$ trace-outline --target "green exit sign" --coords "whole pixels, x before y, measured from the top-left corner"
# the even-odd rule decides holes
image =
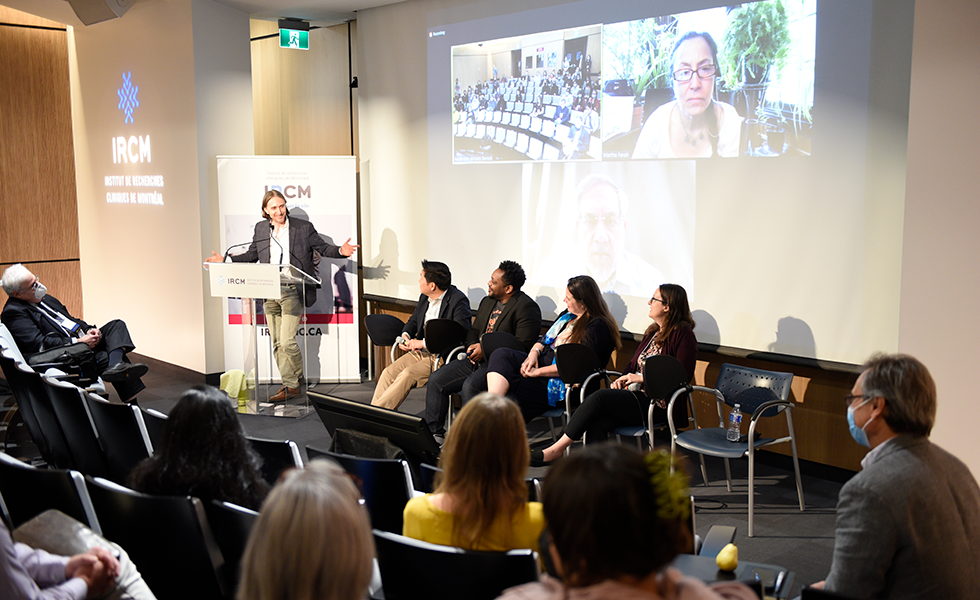
[[[305,31],[290,29],[280,29],[280,48],[284,48],[309,50],[309,32]]]

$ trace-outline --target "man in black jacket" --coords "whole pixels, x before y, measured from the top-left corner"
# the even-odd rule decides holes
[[[504,331],[515,335],[527,351],[536,342],[541,330],[541,312],[534,300],[520,290],[526,279],[524,269],[515,261],[503,261],[492,274],[488,286],[488,297],[481,302],[473,326],[467,337],[467,358],[450,362],[433,373],[429,378],[426,396],[425,420],[434,435],[444,435],[450,394],[460,392],[464,403],[480,392],[486,390],[486,364],[479,339],[484,333]]]
[[[53,296],[47,295],[46,287],[24,265],[16,264],[5,270],[0,283],[9,297],[2,311],[0,319],[7,327],[25,357],[47,350],[79,342],[86,343],[95,353],[98,373],[104,380],[113,384],[122,400],[127,402],[131,401],[146,387],[139,378],[147,372],[147,365],[130,363],[125,355],[135,349],[126,324],[120,320],[109,321],[100,328],[71,316],[65,306]]]
[[[380,377],[371,404],[377,406],[394,410],[398,408],[413,388],[425,385],[440,358],[426,351],[424,336],[425,323],[432,318],[452,319],[462,325],[466,332],[471,329],[471,311],[468,299],[464,293],[451,284],[451,272],[445,263],[423,260],[419,283],[421,293],[416,309],[403,329],[400,348],[407,353],[385,368]]]

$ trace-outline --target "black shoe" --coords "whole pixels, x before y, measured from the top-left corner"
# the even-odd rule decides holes
[[[548,462],[545,461],[543,455],[543,451],[539,450],[532,450],[530,453],[530,467],[543,467],[548,465]]]
[[[145,364],[137,363],[133,363],[119,362],[112,366],[102,373],[102,380],[108,382],[118,382],[140,378],[148,372],[148,368]]]

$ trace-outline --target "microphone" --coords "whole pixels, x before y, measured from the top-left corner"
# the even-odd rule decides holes
[[[274,224],[270,220],[269,224],[270,232],[270,239],[276,243],[279,247],[283,257],[285,258],[286,254],[282,246],[277,239],[274,234],[275,229]],[[270,257],[270,263],[271,261],[271,255]]]
[[[235,248],[248,245],[252,243],[251,241],[247,242],[233,245],[227,248],[226,252],[224,254],[223,258],[223,262],[227,260],[228,257],[231,250]]]
[[[460,360],[460,361],[468,358],[468,354],[465,352],[459,352],[456,357],[456,360]]]

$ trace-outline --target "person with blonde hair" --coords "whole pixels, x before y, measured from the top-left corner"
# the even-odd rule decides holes
[[[408,502],[404,510],[403,535],[428,542],[475,550],[504,551],[519,548],[539,549],[538,539],[544,526],[542,507],[539,502],[529,502],[525,477],[529,462],[529,451],[524,423],[520,409],[511,400],[489,393],[484,393],[475,397],[463,407],[449,432],[439,460],[442,472],[437,474],[435,493],[414,498]]]
[[[271,599],[308,600],[363,600],[367,595],[372,573],[372,562],[375,553],[369,517],[364,507],[359,504],[360,494],[351,480],[337,464],[326,460],[313,460],[306,468],[287,471],[278,485],[270,492],[252,532],[242,559],[242,571],[237,600],[267,600]]]

